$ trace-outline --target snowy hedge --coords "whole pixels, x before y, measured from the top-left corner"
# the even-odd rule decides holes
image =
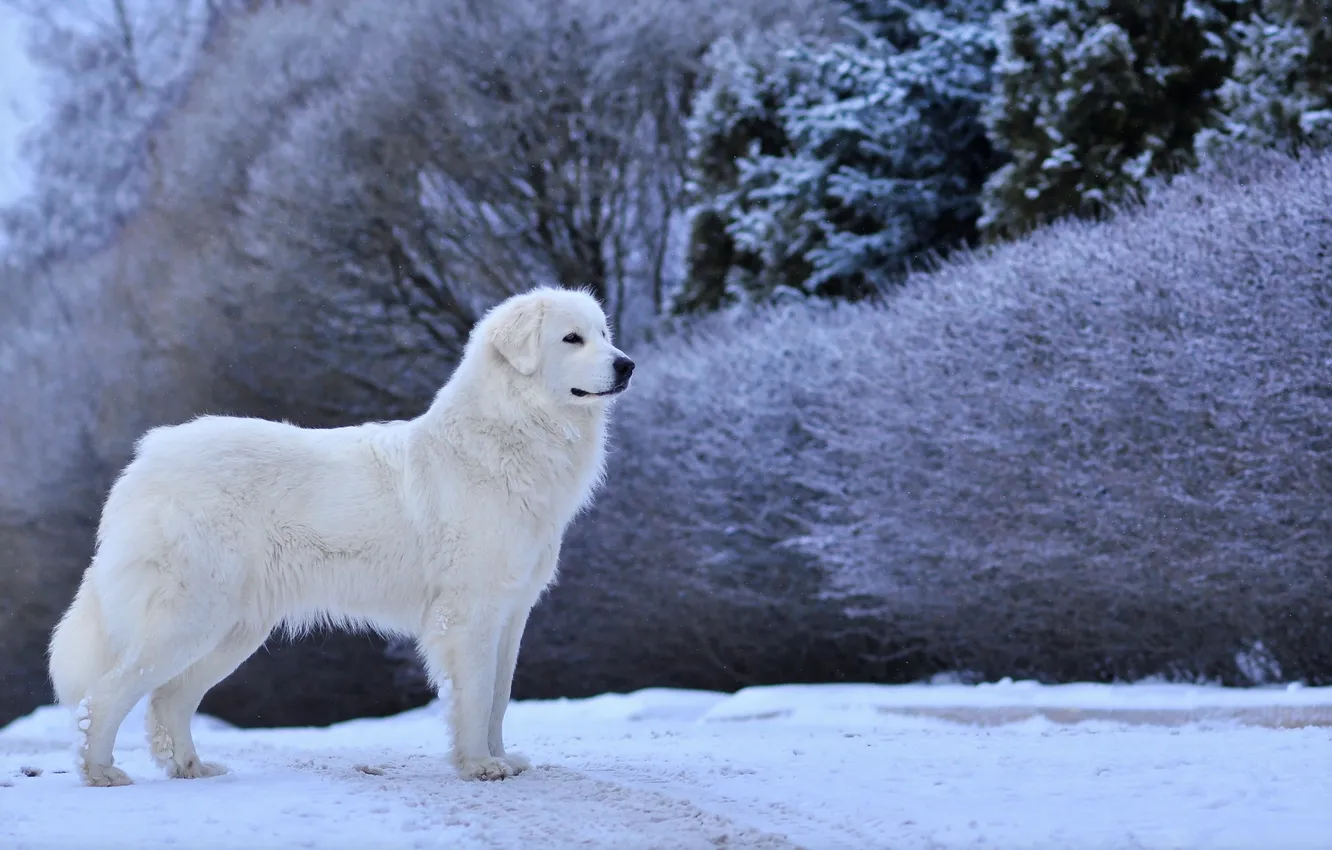
[[[641,374],[620,407],[608,490],[567,543],[564,583],[541,609],[523,661],[529,689],[581,652],[630,675],[587,682],[585,690],[653,683],[717,685],[778,678],[907,679],[945,670],[1057,680],[1168,675],[1243,682],[1271,678],[1332,682],[1332,276],[1332,156],[1299,163],[1273,158],[1182,179],[1143,210],[1101,224],[1065,223],[918,278],[885,306],[857,305],[772,309],[745,320],[720,314],[650,351],[635,351]],[[571,617],[596,628],[571,629]]]

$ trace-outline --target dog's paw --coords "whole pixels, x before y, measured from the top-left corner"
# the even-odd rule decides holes
[[[171,778],[189,779],[206,778],[220,776],[228,773],[228,768],[221,764],[204,762],[196,757],[181,764],[173,763],[168,766],[168,773]]]
[[[519,771],[512,766],[508,757],[503,758],[487,757],[460,760],[458,768],[460,775],[465,779],[492,780],[501,780],[515,776]]]
[[[125,772],[118,768],[110,765],[104,766],[92,765],[86,767],[81,771],[83,780],[86,785],[93,787],[107,787],[124,786],[132,784],[132,780]]]
[[[498,757],[499,760],[507,764],[511,770],[513,775],[517,775],[531,768],[531,761],[526,757],[520,753],[514,752],[508,752]]]

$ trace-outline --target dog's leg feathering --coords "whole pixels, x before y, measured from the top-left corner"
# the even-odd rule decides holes
[[[155,762],[172,778],[204,778],[228,773],[225,765],[201,761],[192,738],[191,720],[204,696],[212,687],[231,673],[263,643],[264,633],[242,633],[238,632],[177,676],[152,692],[145,718],[148,743]]]
[[[453,760],[461,776],[470,779],[494,780],[512,777],[518,772],[506,760],[492,756],[489,747],[490,714],[496,685],[496,674],[501,626],[492,615],[469,611],[469,620],[451,626],[446,634],[433,634],[421,640],[422,650],[433,678],[437,683],[447,677],[452,683],[452,701],[450,715],[453,737]]]

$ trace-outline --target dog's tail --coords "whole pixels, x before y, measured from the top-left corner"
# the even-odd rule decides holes
[[[58,701],[62,704],[72,706],[81,701],[100,678],[114,666],[116,659],[110,648],[101,605],[86,576],[72,603],[54,630],[49,647],[49,672]]]

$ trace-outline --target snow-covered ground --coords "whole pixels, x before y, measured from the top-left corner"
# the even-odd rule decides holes
[[[118,759],[138,784],[110,789],[81,787],[71,772],[72,724],[65,710],[46,707],[0,730],[0,847],[9,848],[393,848],[401,847],[834,848],[1313,848],[1332,848],[1332,687],[1243,690],[1171,685],[1046,687],[1008,682],[993,685],[787,686],[748,689],[735,695],[657,689],[583,700],[515,703],[506,737],[537,766],[519,778],[497,783],[463,782],[447,764],[448,741],[439,703],[392,718],[359,720],[322,729],[239,730],[206,717],[195,720],[203,757],[225,762],[233,772],[213,780],[166,780],[151,766],[133,715],[122,730]]]

